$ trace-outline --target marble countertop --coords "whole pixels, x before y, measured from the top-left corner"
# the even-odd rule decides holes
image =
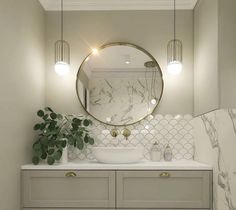
[[[212,166],[202,163],[195,161],[179,161],[163,162],[165,161],[159,162],[143,161],[138,163],[126,164],[106,164],[100,163],[93,161],[89,161],[85,162],[70,162],[66,164],[56,164],[49,166],[51,165],[44,164],[34,165],[32,164],[24,165],[20,168],[23,170],[212,170]]]

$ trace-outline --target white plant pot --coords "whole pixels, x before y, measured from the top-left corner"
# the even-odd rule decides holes
[[[60,160],[60,163],[64,164],[68,163],[68,148],[66,147],[62,149],[64,150],[63,151],[62,156]]]

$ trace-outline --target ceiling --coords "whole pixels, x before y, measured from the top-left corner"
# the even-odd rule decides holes
[[[89,66],[92,71],[96,71],[96,70],[100,71],[104,69],[124,69],[125,71],[128,69],[144,69],[144,63],[147,61],[153,60],[151,58],[140,50],[137,50],[136,48],[128,46],[111,46],[113,47],[108,47],[101,50],[96,54],[94,54],[90,55],[88,61],[84,63]],[[129,62],[129,64],[126,64],[127,59]]]
[[[168,10],[173,9],[173,0],[64,0],[64,10],[73,11],[85,11],[108,10]],[[60,0],[39,0],[45,10],[50,11],[55,11],[60,9]],[[177,8],[177,9],[190,10],[194,8],[197,2],[197,0],[176,0]]]

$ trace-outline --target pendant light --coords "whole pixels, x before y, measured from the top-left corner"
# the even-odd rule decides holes
[[[55,42],[55,64],[54,68],[56,73],[61,76],[63,76],[69,73],[70,69],[70,47],[68,43],[64,39],[64,21],[63,4],[63,0],[61,0],[61,39]]]
[[[168,64],[167,69],[169,73],[173,75],[177,75],[177,74],[181,73],[182,69],[182,43],[180,40],[176,39],[176,0],[174,0],[174,39],[170,41],[169,42],[167,48],[167,60]]]

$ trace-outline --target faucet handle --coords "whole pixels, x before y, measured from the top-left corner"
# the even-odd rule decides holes
[[[127,138],[131,135],[131,131],[129,129],[125,128],[122,133],[123,135],[126,139],[127,140],[129,139]]]
[[[115,138],[116,137],[117,137],[119,133],[117,129],[115,128],[113,128],[110,132],[111,136]]]

